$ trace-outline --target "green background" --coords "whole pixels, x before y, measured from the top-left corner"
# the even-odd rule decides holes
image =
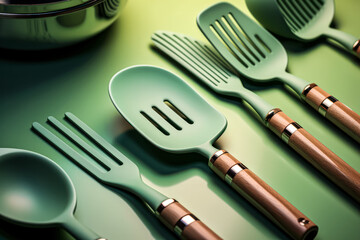
[[[97,233],[109,239],[171,239],[175,236],[150,214],[143,203],[128,193],[110,191],[81,170],[30,130],[33,120],[44,124],[49,114],[61,119],[66,111],[72,112],[114,145],[138,165],[146,183],[168,196],[178,200],[216,232],[225,239],[284,239],[288,237],[228,186],[214,175],[207,166],[207,160],[196,154],[178,155],[163,152],[155,148],[126,123],[113,106],[108,95],[108,82],[117,71],[134,64],[148,64],[163,67],[181,76],[228,119],[228,128],[215,144],[229,151],[317,224],[320,229],[317,239],[358,239],[360,235],[360,206],[262,125],[247,105],[233,99],[226,99],[216,95],[204,88],[192,75],[170,61],[151,46],[150,35],[158,29],[182,33],[206,41],[195,24],[196,16],[201,10],[218,1],[190,0],[175,1],[163,0],[129,0],[118,21],[103,33],[79,45],[56,51],[30,53],[2,50],[0,56],[0,147],[21,148],[38,152],[56,161],[71,177],[76,188],[78,205],[75,215],[77,219]],[[360,61],[325,39],[306,44],[284,39],[280,39],[285,46],[289,56],[288,70],[295,75],[317,84],[360,114]],[[255,92],[276,106],[280,108],[354,168],[360,172],[360,145],[343,133],[280,85],[262,87],[251,87]],[[65,231],[57,229],[42,230],[17,227],[0,220],[0,238],[13,239],[35,238],[42,239],[72,239]],[[358,0],[337,0],[334,26],[341,30],[359,36],[358,23],[360,4]],[[229,1],[247,13],[245,1]]]

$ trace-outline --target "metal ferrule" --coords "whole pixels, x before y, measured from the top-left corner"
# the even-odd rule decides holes
[[[294,122],[292,123],[291,123],[286,127],[282,133],[281,137],[283,141],[285,141],[287,144],[289,140],[291,136],[291,135],[299,129],[302,128],[298,123]]]
[[[240,172],[245,169],[247,169],[247,168],[244,164],[240,163],[239,163],[235,165],[228,170],[225,176],[225,181],[229,184],[231,184],[234,177]]]
[[[330,96],[324,100],[321,104],[318,109],[318,112],[325,117],[328,109],[329,108],[333,105],[331,104],[333,104],[338,101],[335,97],[331,96]]]
[[[358,40],[354,43],[353,47],[353,51],[358,55],[360,55],[360,40]]]
[[[174,199],[171,198],[164,200],[159,206],[156,210],[156,214],[158,215],[162,214],[161,213],[165,208],[173,203],[178,202]]]
[[[185,228],[186,227],[192,223],[198,220],[197,217],[192,214],[188,214],[190,215],[186,215],[179,220],[176,224],[174,228],[174,232],[180,236]]]
[[[274,108],[276,109],[271,109],[273,110],[269,111],[265,118],[265,125],[268,127],[270,119],[275,115],[280,112],[283,112],[278,108]]]
[[[217,158],[226,153],[228,152],[224,150],[220,150],[216,152],[215,152],[209,160],[208,166],[209,165],[211,167],[213,167],[213,165]]]
[[[312,84],[308,84],[304,89],[301,96],[303,100],[304,99],[305,99],[307,95],[313,88],[317,86],[315,83],[310,83]]]

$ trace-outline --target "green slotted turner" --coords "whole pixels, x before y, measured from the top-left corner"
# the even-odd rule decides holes
[[[279,41],[266,30],[260,26],[238,9],[229,3],[222,2],[211,6],[199,14],[197,20],[197,24],[205,36],[222,56],[240,73],[255,82],[263,83],[266,82],[279,81],[290,86],[302,99],[324,116],[360,143],[360,116],[345,105],[313,83],[310,83],[291,74],[285,71],[287,64],[287,55],[284,48]]]
[[[312,239],[316,234],[318,229],[316,225],[307,218],[284,198],[258,177],[234,157],[224,150],[218,150],[212,146],[215,140],[224,132],[227,123],[225,117],[210,105],[197,93],[179,77],[161,68],[150,66],[135,66],[124,69],[113,76],[109,85],[109,90],[111,99],[117,109],[126,120],[146,138],[156,146],[164,150],[175,153],[192,152],[198,152],[209,159],[209,166],[219,177],[227,182],[237,191],[274,222],[296,239]]]
[[[360,202],[360,174],[300,126],[279,109],[274,107],[254,93],[244,88],[239,78],[227,69],[230,67],[222,60],[206,45],[190,37],[181,34],[159,31],[152,35],[152,39],[156,46],[199,78],[204,83],[216,92],[224,95],[236,97],[243,99],[249,103],[260,116],[268,128],[281,138],[291,147],[325,175],[329,177],[332,181],[343,189]]]
[[[64,170],[57,164],[50,159],[37,153],[21,149],[4,148],[0,148],[0,218],[13,223],[23,226],[37,228],[42,228],[58,226],[64,227],[71,235],[80,240],[106,240],[85,227],[74,217],[73,213],[76,207],[76,194],[74,186],[71,180]]]
[[[100,182],[113,187],[131,192],[147,203],[150,208],[163,223],[177,234],[180,238],[196,240],[201,239],[217,240],[222,239],[178,202],[171,198],[169,198],[150,187],[143,182],[138,168],[134,163],[110,144],[72,113],[66,113],[65,118],[85,136],[99,147],[102,151],[97,150],[86,142],[62,123],[53,117],[48,117],[48,121],[52,127],[79,147],[84,152],[96,162],[91,161],[84,157],[54,134],[37,122],[33,123],[33,127],[36,132],[43,137],[59,150],[80,166],[83,170],[87,172]]]
[[[348,51],[360,57],[360,40],[354,36],[330,27],[330,24],[334,15],[334,0],[246,0],[247,6],[256,19],[265,27],[271,31],[277,34],[285,37],[303,41],[310,41],[323,36],[333,39],[339,43]]]

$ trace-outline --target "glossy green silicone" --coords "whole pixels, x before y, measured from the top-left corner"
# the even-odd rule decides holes
[[[339,43],[347,50],[352,53],[356,53],[356,44],[359,39],[349,34],[330,27],[330,24],[334,15],[334,0],[316,0],[298,1],[276,0],[246,0],[246,3],[249,9],[256,19],[265,27],[276,34],[289,38],[305,41],[310,41],[322,36],[334,39]]]
[[[32,152],[18,149],[0,148],[0,217],[13,223],[29,227],[45,227],[62,226],[75,237],[82,240],[94,240],[99,238],[96,234],[83,226],[74,218],[73,214],[76,204],[76,195],[74,187],[69,177],[56,163],[42,155]]]

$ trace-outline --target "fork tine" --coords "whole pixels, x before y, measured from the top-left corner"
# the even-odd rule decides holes
[[[102,169],[86,159],[77,152],[63,141],[52,133],[47,129],[37,122],[34,122],[32,125],[34,130],[48,141],[56,148],[61,152],[71,159],[81,167],[87,172],[96,178],[101,179],[104,173],[104,169]]]
[[[225,73],[220,69],[215,66],[212,62],[207,60],[207,58],[203,55],[199,49],[194,46],[188,38],[187,41],[176,35],[174,35],[175,40],[174,41],[184,48],[188,53],[192,55],[201,63],[202,63],[205,68],[213,74],[211,75],[216,75],[216,78],[218,78],[224,81],[227,77],[227,74]]]
[[[235,48],[235,47],[223,33],[217,25],[216,23],[210,25],[215,31],[220,39],[219,38],[220,42],[222,40],[225,44],[232,52],[237,59],[247,68],[251,65],[249,62],[237,48]]]
[[[166,34],[164,34],[168,39],[174,43],[173,45],[174,47],[178,46],[177,50],[183,55],[183,57],[188,59],[193,62],[211,77],[218,83],[220,83],[221,82],[217,79],[221,79],[224,78],[213,70],[211,65],[207,63],[197,55],[195,54],[194,53],[193,49],[189,47],[186,43],[179,38],[173,38]],[[192,58],[189,57],[190,54]],[[193,60],[195,59],[196,61]]]
[[[114,165],[114,163],[110,160],[106,158],[97,151],[78,136],[75,134],[68,128],[55,118],[51,116],[48,119],[52,126],[70,140],[85,152],[91,156],[94,160],[102,166],[110,170]]]
[[[92,129],[73,114],[69,112],[67,112],[64,117],[68,120],[79,129],[90,139],[98,145],[101,149],[107,153],[119,164],[135,164],[131,161],[113,146]]]
[[[191,59],[189,59],[187,55],[182,53],[181,55],[180,53],[181,51],[177,48],[170,42],[168,41],[158,34],[154,34],[151,39],[162,48],[165,52],[167,51],[177,56],[192,69],[193,69],[200,75],[207,79],[210,85],[214,85],[216,86],[220,83],[219,80],[210,75],[206,72],[200,67]]]

